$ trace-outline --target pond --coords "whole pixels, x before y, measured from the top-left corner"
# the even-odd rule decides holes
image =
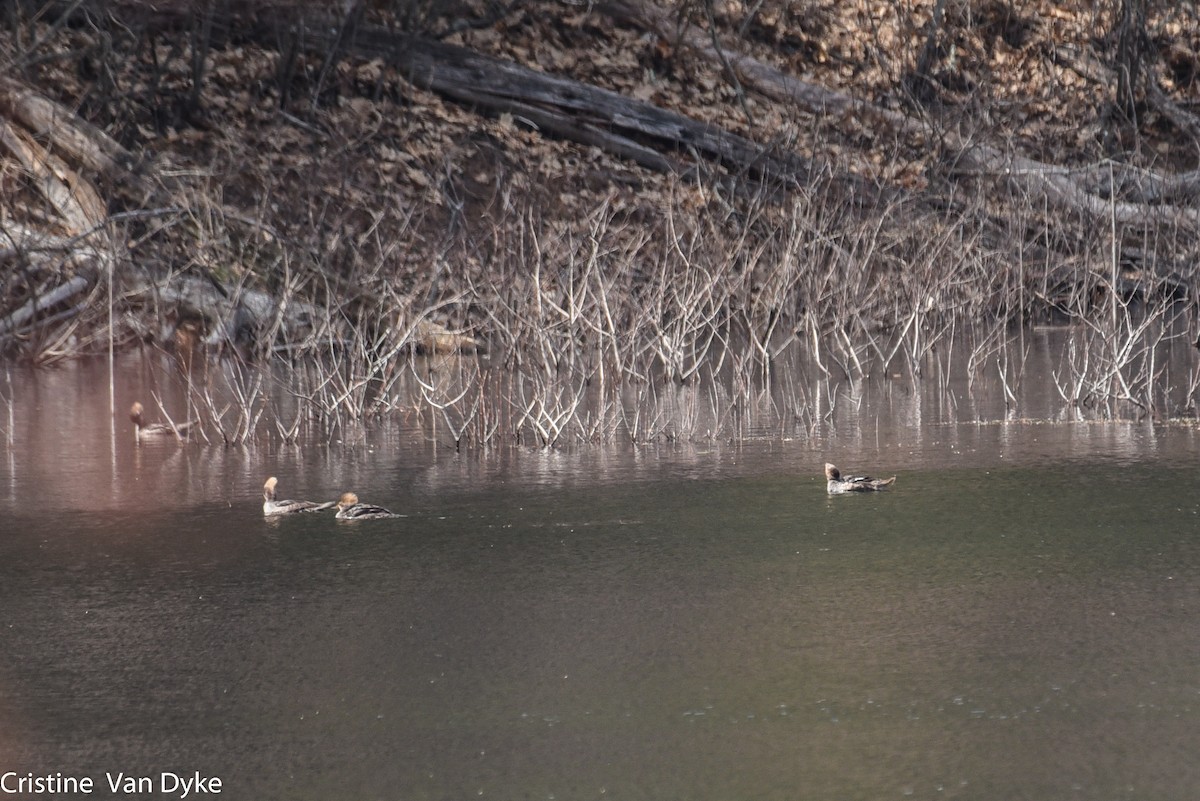
[[[1023,798],[1194,799],[1200,787],[1200,496],[1196,429],[1139,422],[957,421],[954,414],[915,414],[904,393],[875,392],[854,407],[857,425],[834,422],[806,434],[749,440],[457,453],[400,422],[357,439],[298,446],[136,443],[129,423],[110,409],[103,370],[77,364],[51,372],[8,372],[0,495],[0,769],[8,781],[89,777],[97,798],[117,797],[108,780],[149,777],[154,798],[183,797],[183,779],[220,780],[221,797],[237,799],[738,799]],[[326,500],[348,489],[403,516],[345,524],[326,513],[264,521],[260,488],[267,475],[279,476],[281,496]],[[828,497],[821,466],[829,459],[846,471],[899,475],[891,492]],[[125,361],[115,408],[126,409],[150,367]]]

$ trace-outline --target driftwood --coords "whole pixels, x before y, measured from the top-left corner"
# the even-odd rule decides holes
[[[241,288],[232,292],[208,279],[184,274],[162,282],[143,277],[126,294],[126,298],[135,302],[157,302],[172,308],[172,316],[178,320],[203,319],[208,332],[204,345],[239,344],[254,343],[262,332],[278,325],[286,339],[298,339],[311,332],[321,311],[311,304],[293,300],[287,301],[261,290]]]
[[[29,219],[18,219],[19,209],[0,205],[0,263],[14,263],[12,268],[26,270],[31,283],[41,286],[34,296],[16,308],[0,309],[0,339],[7,344],[34,325],[42,326],[78,316],[86,306],[86,302],[43,316],[71,301],[95,283],[95,277],[110,269],[118,247],[106,231],[107,205],[85,172],[101,165],[89,143],[112,141],[77,118],[71,111],[7,77],[0,78],[0,153],[6,153],[45,202]],[[3,298],[4,303],[13,303],[13,298]]]
[[[88,279],[78,275],[67,279],[64,283],[45,293],[31,299],[25,304],[0,320],[0,335],[19,329],[41,312],[56,306],[80,293],[88,287],[89,283]]]
[[[131,171],[134,159],[131,153],[97,127],[87,122],[70,110],[8,77],[0,77],[0,116],[13,120],[37,136],[53,141],[56,152],[63,153],[84,168],[94,172],[126,180],[136,180]]]
[[[80,235],[95,229],[105,216],[105,206],[98,192],[63,161],[9,122],[0,117],[0,147],[7,151],[28,174],[42,195],[56,211],[65,230],[72,235]]]
[[[333,316],[329,310],[291,297],[281,297],[260,290],[241,287],[231,290],[206,277],[181,275],[162,282],[144,278],[124,294],[128,300],[141,303],[154,302],[167,307],[176,327],[193,331],[189,336],[203,336],[201,344],[209,347],[257,345],[274,341],[277,335],[287,342],[298,342],[311,335]],[[422,353],[475,352],[484,348],[483,342],[467,334],[453,331],[433,321],[418,319],[409,329],[401,347],[411,347]],[[162,332],[161,339],[170,339],[169,332]],[[195,321],[204,322],[197,327]]]

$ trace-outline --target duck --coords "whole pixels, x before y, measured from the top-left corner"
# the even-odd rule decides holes
[[[277,478],[273,476],[267,479],[263,487],[263,512],[265,517],[302,512],[314,512],[328,509],[334,506],[334,502],[322,502],[287,500],[276,500],[276,489],[278,482]]]
[[[135,427],[135,438],[139,441],[146,439],[159,439],[167,437],[172,437],[181,441],[187,438],[189,431],[198,423],[193,420],[177,423],[170,422],[146,424],[144,420],[144,406],[139,402],[134,402],[130,409],[129,416]]]
[[[356,494],[352,492],[346,492],[340,498],[336,505],[338,509],[335,518],[343,520],[357,520],[391,518],[396,518],[400,516],[382,507],[360,502]]]
[[[825,473],[827,480],[827,490],[829,494],[839,494],[848,492],[877,491],[886,489],[896,481],[896,475],[886,479],[878,479],[867,476],[855,476],[843,477],[837,467],[830,463],[825,463]]]

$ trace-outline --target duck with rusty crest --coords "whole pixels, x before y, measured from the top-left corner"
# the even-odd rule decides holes
[[[840,494],[850,492],[860,492],[885,490],[896,481],[896,475],[886,479],[879,479],[868,476],[843,476],[838,468],[830,463],[825,463],[825,473],[827,481],[827,490],[829,494]]]
[[[138,441],[161,439],[172,437],[180,441],[185,440],[197,422],[193,420],[177,423],[170,421],[166,423],[146,423],[144,418],[145,408],[140,402],[134,402],[131,407],[129,416],[135,427],[135,436]]]
[[[360,520],[390,518],[397,518],[401,516],[379,506],[360,502],[356,494],[352,492],[345,492],[337,503],[338,511],[334,517],[343,520]]]

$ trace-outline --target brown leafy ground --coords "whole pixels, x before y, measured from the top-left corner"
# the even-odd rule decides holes
[[[262,26],[273,18],[328,31],[320,5],[193,14],[186,4],[115,3],[58,22],[52,7],[9,10],[0,41],[0,62],[11,76],[98,126],[137,157],[135,183],[81,169],[118,223],[97,223],[115,262],[118,340],[168,340],[179,325],[218,346],[238,337],[250,350],[370,339],[382,353],[416,337],[418,320],[466,330],[503,349],[606,347],[591,328],[643,339],[616,366],[632,375],[647,375],[646,358],[670,363],[664,348],[696,353],[705,328],[737,319],[755,342],[791,335],[883,358],[862,344],[946,329],[948,319],[1022,319],[1060,311],[1083,316],[1102,292],[1194,294],[1195,196],[1187,186],[1168,203],[1136,201],[1119,224],[1102,210],[1115,194],[1100,186],[1089,211],[1029,186],[970,147],[1039,165],[1187,179],[1198,160],[1193,116],[1200,35],[1195,10],[1169,3],[847,2],[664,3],[657,28],[646,20],[647,3],[473,2],[370,4],[360,23],[400,28],[642,100],[810,160],[818,179],[799,187],[750,186],[732,169],[676,149],[671,155],[700,169],[698,181],[654,172],[598,148],[547,136],[516,114],[485,113],[417,86],[379,56],[349,48],[337,54],[315,33],[299,46]],[[85,263],[26,259],[16,246],[2,292],[8,310],[18,309],[71,274],[86,276],[89,296],[61,320],[5,328],[4,349],[39,360],[86,352],[104,345],[105,292]],[[227,295],[253,289],[311,304],[304,322],[255,314],[243,329],[196,301],[162,292],[169,276],[200,277]],[[750,86],[730,61],[736,54],[861,102],[864,113],[818,113]],[[42,233],[79,236],[11,151],[0,176],[6,216]],[[624,301],[556,329],[575,281]],[[1148,81],[1123,86],[1118,76],[1131,40]],[[1144,12],[1144,39],[1122,37],[1122,14]],[[678,288],[697,274],[721,278],[689,294]],[[710,307],[694,325],[676,322],[686,309]],[[716,61],[701,45],[719,41]]]

